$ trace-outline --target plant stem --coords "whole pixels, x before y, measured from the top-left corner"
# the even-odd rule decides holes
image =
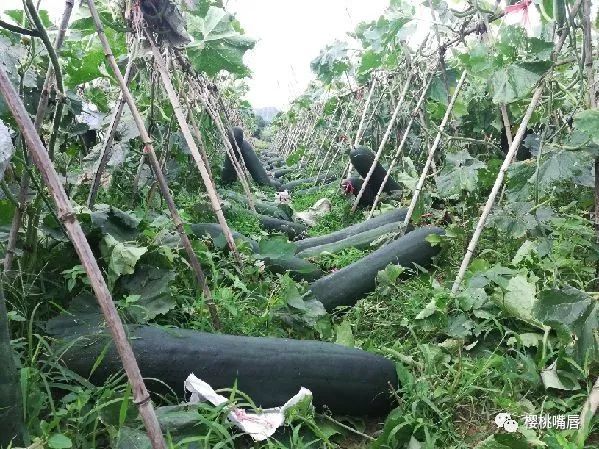
[[[22,218],[27,206],[27,196],[29,188],[29,171],[25,170],[22,175],[18,196],[19,206],[15,211],[10,230],[4,263],[4,271],[8,274],[11,270],[18,236],[18,232],[21,225]],[[39,134],[48,106],[50,90],[55,77],[55,73],[54,66],[52,65],[47,68],[46,76],[37,108],[34,125]],[[65,0],[65,8],[61,20],[59,31],[56,37],[55,47],[58,51],[62,46],[75,0]],[[28,163],[26,156],[24,159],[26,166]]]

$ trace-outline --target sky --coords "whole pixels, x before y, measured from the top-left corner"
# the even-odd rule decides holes
[[[254,49],[246,54],[245,61],[254,74],[249,83],[250,89],[248,99],[254,107],[273,106],[283,110],[288,103],[303,92],[314,76],[310,69],[310,62],[317,57],[321,49],[336,39],[343,40],[347,32],[353,31],[359,22],[374,20],[380,16],[389,4],[389,0],[229,0],[226,4],[227,10],[235,14],[248,35],[258,40]]]
[[[388,5],[388,0],[225,0],[226,10],[235,14],[249,36],[258,39],[255,48],[246,54],[244,61],[254,73],[248,81],[250,89],[247,98],[255,108],[273,106],[284,110],[289,102],[301,94],[314,77],[310,69],[310,62],[317,57],[321,49],[336,39],[343,40],[347,32],[353,31],[359,22],[377,19]],[[57,20],[61,15],[65,0],[41,0],[41,7],[48,10],[51,16]],[[22,8],[21,0],[0,0],[1,9]]]

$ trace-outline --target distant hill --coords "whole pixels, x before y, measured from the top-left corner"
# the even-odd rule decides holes
[[[255,113],[263,118],[267,123],[271,122],[276,115],[280,112],[277,108],[273,107],[262,107],[264,108],[259,108],[255,109]]]

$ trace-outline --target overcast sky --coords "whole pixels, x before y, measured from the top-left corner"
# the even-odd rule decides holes
[[[235,13],[248,35],[258,40],[255,49],[247,53],[245,61],[253,72],[248,99],[255,107],[274,106],[283,109],[290,100],[301,94],[313,76],[310,67],[310,63],[324,46],[336,39],[343,39],[346,33],[353,30],[360,21],[377,19],[388,5],[388,0],[226,0],[226,7],[230,12]],[[42,8],[48,9],[52,16],[58,18],[62,12],[64,0],[41,0]],[[21,0],[0,0],[0,9],[21,8]]]
[[[336,39],[343,39],[346,33],[352,31],[359,22],[376,19],[380,16],[389,3],[388,0],[228,0],[226,9],[236,14],[247,34],[259,40],[256,46],[246,57],[246,63],[253,72],[253,78],[249,82],[250,87],[249,100],[255,107],[272,106],[283,108],[289,101],[301,94],[313,77],[310,67],[310,63],[324,46]]]

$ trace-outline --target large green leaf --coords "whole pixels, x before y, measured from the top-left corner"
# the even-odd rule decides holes
[[[336,78],[340,76],[352,66],[349,57],[349,48],[347,43],[336,40],[335,42],[327,46],[320,52],[319,56],[312,61],[310,65],[313,72],[317,75],[319,79],[328,84],[329,84]]]
[[[577,362],[584,366],[590,361],[599,359],[599,302],[588,294],[572,287],[549,290],[540,293],[538,302],[533,312],[536,318],[557,331],[558,335],[569,348]]]
[[[477,187],[478,175],[478,170],[486,168],[486,165],[481,161],[473,157],[464,149],[455,153],[449,153],[446,157],[446,162],[444,167],[436,180],[438,191],[440,196],[445,198],[458,196],[463,191],[473,192]]]
[[[139,228],[140,221],[132,215],[117,208],[102,204],[96,205],[96,210],[90,214],[91,221],[94,227],[98,228],[103,235],[109,234],[116,239],[120,241],[132,241],[136,239],[139,234]]]
[[[585,133],[592,139],[594,143],[599,144],[599,108],[592,108],[594,109],[589,109],[579,112],[574,118],[574,127],[581,131]]]
[[[121,276],[128,274],[133,274],[135,266],[143,254],[147,253],[148,247],[140,247],[136,245],[119,242],[109,234],[104,237],[100,247],[104,258],[108,260],[108,278],[113,282]]]
[[[176,273],[170,270],[143,265],[137,267],[134,274],[123,279],[122,285],[127,292],[131,295],[138,295],[139,298],[132,307],[128,308],[128,314],[138,322],[141,322],[152,319],[159,315],[165,314],[176,306],[175,298],[171,295],[170,284],[176,277]]]
[[[491,76],[490,81],[493,94],[493,102],[497,104],[506,104],[522,98],[528,95],[531,90],[550,66],[550,62],[522,62],[515,63],[499,69]]]
[[[518,275],[508,280],[507,288],[502,297],[497,299],[498,304],[503,308],[506,313],[527,322],[538,325],[540,324],[534,318],[533,313],[533,309],[537,300],[536,295],[536,288],[535,284],[531,282],[523,275]]]
[[[557,150],[545,154],[538,169],[528,181],[534,185],[538,180],[539,188],[545,189],[556,183],[564,181],[570,182],[576,176],[580,175],[585,168],[591,164],[590,155],[585,152],[576,152],[564,150]]]
[[[188,55],[193,65],[197,70],[202,71],[212,76],[223,70],[242,76],[249,75],[249,69],[243,64],[243,57],[246,51],[253,48],[255,44],[255,40],[243,35],[233,16],[223,9],[211,6],[204,17],[192,13],[188,18],[188,31],[196,40],[187,47]]]

